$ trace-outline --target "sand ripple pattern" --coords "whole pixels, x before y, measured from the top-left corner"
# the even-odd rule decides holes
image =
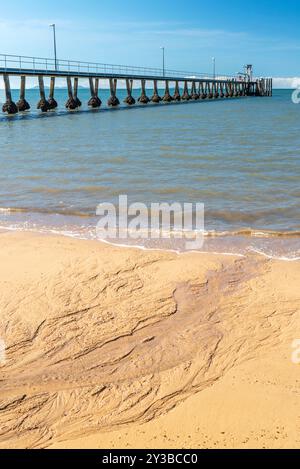
[[[199,262],[191,264],[190,260],[193,254],[178,256],[174,254],[124,250],[107,246],[95,248],[93,243],[83,242],[81,253],[76,252],[76,241],[60,241],[53,237],[51,250],[43,238],[39,238],[35,256],[31,261],[34,273],[25,274],[13,283],[8,280],[0,301],[0,326],[7,344],[7,363],[0,368],[0,446],[36,448],[99,431],[115,429],[133,422],[145,422],[167,412],[189,396],[210,386],[230,369],[243,361],[251,359],[254,350],[270,348],[279,341],[282,328],[297,312],[298,302],[284,301],[274,294],[261,309],[261,300],[252,295],[252,283],[259,283],[264,290],[264,275],[270,268],[270,261],[261,258],[207,257],[199,255]],[[49,260],[46,268],[34,266],[37,258]],[[257,301],[257,314],[249,314],[250,308],[254,309]],[[37,243],[37,239],[29,239],[28,243]],[[280,321],[276,313],[280,304]]]

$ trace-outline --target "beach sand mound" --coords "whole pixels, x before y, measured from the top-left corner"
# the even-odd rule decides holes
[[[0,258],[0,335],[6,345],[6,362],[0,366],[1,393],[0,400],[0,446],[4,448],[79,447],[237,447],[247,446],[268,447],[299,447],[299,366],[291,362],[292,342],[300,336],[300,263],[277,261],[256,256],[242,257],[196,253],[181,254],[120,248],[100,243],[58,237],[2,233],[1,237]]]

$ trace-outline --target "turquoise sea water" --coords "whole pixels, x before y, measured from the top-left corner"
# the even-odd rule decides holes
[[[208,239],[205,248],[238,253],[254,248],[269,254],[294,258],[299,256],[300,210],[300,106],[292,103],[290,90],[275,90],[273,98],[250,98],[142,106],[138,105],[134,110],[123,105],[118,109],[109,109],[105,106],[108,96],[108,90],[100,91],[103,107],[96,111],[87,109],[89,90],[79,89],[79,96],[83,103],[81,110],[69,113],[65,110],[66,90],[58,89],[55,96],[60,105],[57,111],[43,115],[35,109],[38,98],[38,90],[29,90],[26,97],[33,108],[28,113],[12,117],[0,115],[0,226],[16,229],[34,229],[62,231],[91,238],[95,223],[95,207],[101,202],[117,202],[119,194],[128,194],[129,202],[203,202],[205,206],[205,231],[224,235],[213,239]],[[125,90],[118,90],[120,101],[125,98]],[[275,232],[271,237],[266,231]],[[247,234],[239,233],[247,228]]]

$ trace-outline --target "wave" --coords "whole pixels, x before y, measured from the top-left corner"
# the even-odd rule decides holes
[[[266,244],[261,242],[262,238],[254,238],[255,242],[246,242],[251,238],[247,236],[242,237],[240,231],[233,232],[219,233],[215,236],[210,233],[204,233],[204,237],[205,241],[202,248],[193,251],[187,250],[184,248],[185,239],[180,240],[172,238],[165,240],[129,239],[107,239],[97,236],[95,226],[86,227],[82,226],[63,226],[59,227],[51,226],[38,226],[34,224],[22,223],[10,224],[0,223],[0,232],[28,232],[49,235],[64,236],[80,240],[99,241],[122,248],[134,248],[143,250],[172,252],[178,254],[193,252],[200,254],[225,255],[230,256],[243,257],[253,254],[263,256],[269,259],[292,262],[300,260],[300,238],[292,237],[288,237],[283,245],[277,242],[285,238],[279,237],[268,237],[263,239]],[[225,241],[229,238],[229,242]],[[216,243],[217,240],[221,241]]]
[[[29,211],[27,209],[17,208],[4,207],[0,207],[0,214],[20,213],[25,213]]]
[[[33,193],[51,194],[80,193],[92,193],[105,192],[108,188],[104,186],[98,186],[94,185],[92,186],[83,186],[81,187],[68,189],[64,188],[53,188],[39,187],[31,189],[32,194]]]
[[[47,217],[53,223],[53,217],[59,217],[60,221],[59,226],[63,223],[66,225],[74,225],[81,224],[80,219],[90,220],[90,225],[96,226],[98,219],[94,212],[86,210],[75,210],[68,208],[55,210],[51,208],[37,208],[39,209],[20,207],[0,207],[0,216],[3,215],[5,222],[13,222],[21,223],[32,222],[32,217],[37,224],[48,225]],[[244,237],[255,238],[296,238],[300,237],[300,230],[287,228],[280,230],[253,227],[242,227],[235,229],[218,230],[212,229],[202,231],[203,237],[212,238]],[[172,229],[163,227],[162,230],[166,233],[170,232],[174,234],[181,233],[188,234],[185,230],[173,228]],[[145,220],[145,225],[144,230],[148,230],[148,220]],[[20,216],[17,220],[13,220],[12,216],[20,214]],[[207,219],[207,211],[206,216]]]
[[[300,231],[296,231],[282,230],[283,231],[275,230],[260,230],[252,228],[240,228],[242,229],[235,230],[229,231],[231,230],[223,231],[209,231],[204,233],[204,236],[213,237],[222,237],[237,236],[256,237],[256,238],[260,237],[264,238],[283,237],[295,238],[300,237]]]
[[[85,212],[76,210],[66,209],[57,209],[57,210],[49,208],[42,208],[34,209],[36,208],[10,207],[0,207],[0,213],[4,214],[23,213],[30,214],[53,215],[59,215],[68,217],[69,216],[73,216],[85,218],[89,218],[95,214],[93,213]]]
[[[294,206],[292,207],[279,207],[260,210],[256,210],[251,212],[244,211],[226,210],[206,210],[205,214],[208,218],[222,221],[226,223],[253,223],[258,222],[262,220],[269,219],[278,219],[282,217],[294,219],[299,219],[299,206]]]

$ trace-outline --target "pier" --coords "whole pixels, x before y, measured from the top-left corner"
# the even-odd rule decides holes
[[[54,59],[8,55],[0,55],[0,74],[3,78],[5,93],[5,102],[2,108],[2,112],[12,115],[22,112],[29,111],[32,105],[26,101],[26,77],[37,77],[40,95],[40,99],[36,106],[43,113],[56,109],[58,104],[55,98],[55,78],[65,79],[67,91],[66,109],[71,111],[79,108],[82,104],[78,96],[79,80],[88,80],[91,96],[88,102],[89,108],[99,108],[102,103],[99,88],[99,80],[107,80],[109,84],[110,94],[107,104],[112,107],[117,107],[120,103],[117,95],[118,91],[117,86],[120,80],[126,82],[127,96],[124,101],[129,107],[137,103],[132,94],[134,81],[140,83],[141,94],[137,101],[140,105],[186,101],[216,100],[246,97],[266,97],[272,96],[272,78],[253,78],[252,65],[247,65],[243,74],[239,74],[235,76],[217,75],[169,70],[162,70],[158,68],[131,67],[127,66]],[[10,77],[20,77],[20,93],[19,100],[16,104],[12,98]],[[49,97],[45,93],[44,77],[50,79]],[[146,84],[151,84],[153,91],[152,97],[147,96],[146,89]],[[162,84],[164,91],[163,95],[159,96],[158,83]],[[174,87],[174,93],[169,92]]]

